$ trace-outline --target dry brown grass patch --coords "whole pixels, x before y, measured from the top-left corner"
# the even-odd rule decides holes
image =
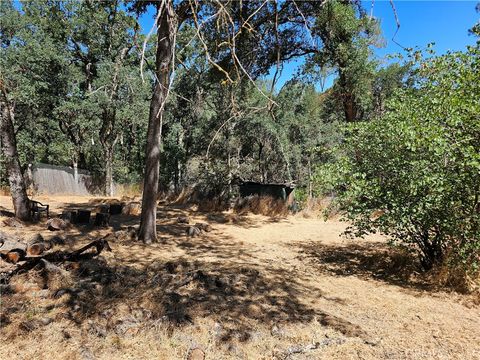
[[[288,206],[286,202],[280,199],[276,199],[272,197],[255,195],[244,198],[238,198],[233,209],[236,214],[244,215],[250,213],[267,216],[286,216],[288,213]]]

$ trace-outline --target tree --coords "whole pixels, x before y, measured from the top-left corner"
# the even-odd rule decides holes
[[[337,203],[345,213],[346,218],[352,222],[351,231],[358,235],[379,231],[390,236],[394,242],[417,252],[424,270],[447,260],[453,260],[455,265],[470,271],[478,271],[480,264],[480,155],[480,104],[478,100],[480,77],[480,53],[477,45],[464,52],[452,53],[422,61],[416,67],[416,81],[411,88],[399,90],[394,98],[387,102],[385,114],[372,121],[351,127],[344,145],[344,155],[325,172],[318,174],[319,181],[333,178],[333,189],[338,196]]]
[[[36,4],[28,4],[23,16],[14,6],[12,2],[7,1],[0,4],[1,17],[0,32],[1,45],[0,50],[0,85],[1,133],[2,151],[5,163],[16,216],[23,220],[29,220],[29,201],[26,191],[26,187],[19,158],[16,138],[18,129],[27,126],[29,121],[40,109],[46,110],[52,107],[52,95],[56,90],[55,75],[58,68],[63,62],[57,51],[57,40],[45,32],[39,17],[34,16],[37,10]]]
[[[361,6],[355,2],[335,0],[326,2],[326,6],[315,14],[314,23],[312,27],[312,34],[322,46],[314,50],[308,55],[305,68],[305,72],[322,75],[326,68],[334,68],[338,75],[333,88],[333,94],[340,102],[345,121],[350,122],[356,121],[364,117],[371,103],[372,89],[371,83],[376,65],[371,58],[372,52],[370,47],[379,43],[379,30],[377,20],[367,16]]]
[[[283,47],[274,44],[291,42],[295,31],[288,29],[280,31],[279,22],[272,23],[272,17],[281,12],[285,12],[292,5],[285,3],[279,11],[277,2],[258,4],[247,2],[229,2],[224,4],[218,1],[206,3],[183,1],[175,5],[172,0],[163,0],[156,2],[136,1],[133,6],[140,12],[145,10],[152,3],[157,6],[157,48],[155,68],[155,85],[150,106],[149,123],[147,135],[146,161],[142,202],[141,224],[139,238],[148,244],[156,239],[156,205],[158,190],[160,153],[161,153],[160,141],[166,101],[169,90],[177,32],[180,25],[187,19],[196,27],[196,34],[205,50],[205,55],[212,68],[212,76],[222,82],[232,83],[245,76],[251,81],[257,76],[267,71],[275,61],[279,61],[279,57],[273,57],[270,52],[264,52],[265,57],[258,58],[254,49],[275,49],[277,54],[281,53],[279,49],[295,53],[295,46]],[[237,52],[238,47],[245,47],[245,51]],[[248,31],[249,27],[258,31]],[[283,22],[289,17],[284,15]],[[272,37],[274,31],[277,35]]]

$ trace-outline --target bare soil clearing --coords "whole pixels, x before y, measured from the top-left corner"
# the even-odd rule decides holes
[[[388,248],[381,236],[350,240],[339,237],[346,225],[334,220],[306,219],[301,217],[271,218],[260,216],[240,216],[229,213],[205,214],[186,207],[159,205],[158,210],[158,230],[161,242],[147,246],[129,239],[111,236],[108,240],[113,250],[47,280],[37,271],[15,276],[7,287],[2,285],[1,296],[0,359],[184,359],[196,352],[208,359],[480,359],[480,308],[475,298],[434,288],[416,274],[408,259]],[[80,226],[54,233],[46,230],[46,221],[18,228],[2,227],[3,232],[27,238],[39,233],[46,239],[56,236],[65,237],[65,245],[57,245],[63,249],[74,249],[104,235],[138,224],[139,217],[132,215],[113,215],[109,229]],[[103,201],[99,198],[77,197],[39,197],[34,199],[51,204],[51,212],[59,214],[66,209],[84,208],[93,210]],[[184,230],[190,225],[177,222],[180,216],[188,216],[191,224],[202,222],[211,224],[213,231],[189,238]],[[10,197],[0,197],[0,206],[11,211]]]

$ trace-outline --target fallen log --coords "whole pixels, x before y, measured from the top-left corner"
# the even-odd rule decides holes
[[[104,250],[109,251],[113,251],[107,242],[104,238],[93,241],[77,250],[71,252],[63,251],[50,252],[39,256],[27,256],[26,252],[19,249],[14,249],[5,254],[0,253],[2,259],[11,263],[17,263],[22,262],[22,264],[18,264],[16,268],[7,273],[1,274],[0,282],[6,283],[12,276],[20,272],[30,270],[41,263],[45,266],[45,264],[52,263],[74,262],[87,260],[97,256]],[[95,248],[96,252],[88,252],[86,251]]]
[[[50,250],[52,246],[53,245],[49,242],[37,242],[27,247],[27,254],[30,256],[37,256],[42,254],[46,251]]]
[[[8,217],[7,219],[3,220],[3,225],[7,227],[23,228],[25,226],[23,222],[18,219],[14,217]]]
[[[25,242],[23,242],[17,237],[13,235],[7,235],[6,233],[0,232],[0,253],[6,253],[14,249],[21,249],[25,251],[26,251],[27,245]]]

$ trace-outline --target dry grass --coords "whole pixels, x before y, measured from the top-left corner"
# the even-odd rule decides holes
[[[301,211],[296,215],[305,218],[325,218],[326,214],[328,219],[333,219],[338,218],[338,211],[333,207],[332,202],[332,197],[325,197],[323,198],[316,198],[308,199],[305,205]]]
[[[281,200],[266,196],[261,196],[256,195],[245,198],[239,198],[236,203],[233,210],[237,213],[243,215],[250,213],[258,215],[273,216],[286,216],[288,213],[288,207],[286,202]]]
[[[141,196],[142,192],[143,184],[116,184],[115,188],[115,192],[117,197],[134,197]]]
[[[64,277],[42,272],[40,268],[14,277],[9,285],[1,285],[0,358],[49,359],[184,359],[193,348],[201,348],[209,359],[480,359],[479,304],[472,295],[463,295],[432,286],[430,279],[419,274],[414,261],[408,254],[392,251],[381,236],[352,241],[338,237],[346,226],[334,220],[324,221],[299,217],[274,218],[261,215],[224,213],[208,214],[183,206],[159,206],[158,211],[158,231],[161,242],[148,246],[110,236],[113,251],[79,265],[65,264],[62,268],[69,273]],[[138,225],[138,216],[117,215],[112,217],[112,229],[98,229],[86,226],[71,229],[61,234],[70,242],[61,248],[77,248],[88,241],[121,228]],[[90,208],[101,202],[102,198],[52,197],[43,199],[59,214],[63,208]],[[209,222],[214,231],[189,239],[184,230],[189,225],[176,223],[178,216],[188,216],[192,222]],[[43,222],[18,229],[1,229],[26,237],[39,232],[47,239],[53,236]],[[0,205],[10,209],[9,198],[0,198]]]

